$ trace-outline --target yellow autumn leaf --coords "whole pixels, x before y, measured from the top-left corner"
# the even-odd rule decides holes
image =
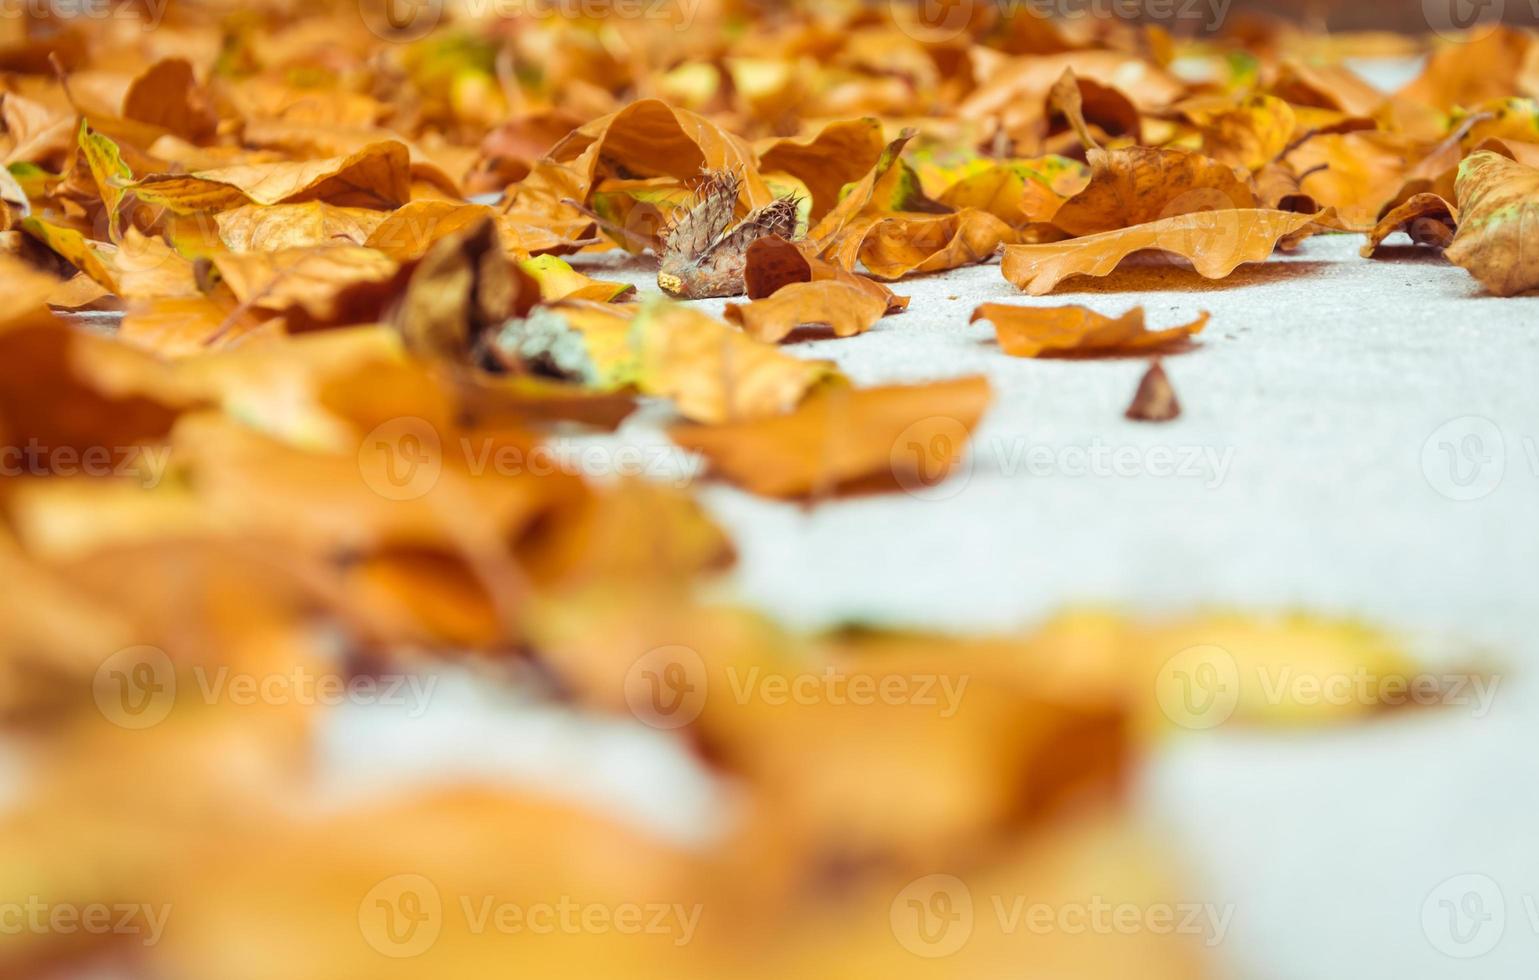
[[[599,302],[612,302],[629,296],[636,291],[632,284],[597,280],[578,272],[568,263],[553,255],[544,255],[521,261],[519,266],[538,283],[542,300],[548,302],[565,299],[589,300]]]
[[[815,384],[839,377],[830,363],[796,358],[685,305],[656,299],[642,306],[632,325],[636,384],[643,393],[669,398],[684,417],[697,422],[716,423],[774,415],[792,410]]]
[[[1465,269],[1493,294],[1507,297],[1539,286],[1539,240],[1535,240],[1539,222],[1539,171],[1486,150],[1469,156],[1460,166],[1457,182],[1459,230],[1444,253],[1451,262]]]
[[[990,386],[979,376],[922,385],[851,389],[841,386],[823,387],[795,411],[715,425],[676,426],[669,436],[684,448],[702,453],[719,473],[750,491],[775,498],[822,494],[867,479],[879,487],[923,492],[940,483],[962,459],[969,439],[991,398]]]

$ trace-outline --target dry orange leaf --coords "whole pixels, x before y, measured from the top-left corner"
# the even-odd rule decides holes
[[[792,410],[815,385],[838,378],[830,363],[795,358],[682,304],[656,300],[641,307],[631,329],[636,362],[635,381],[642,392],[671,399],[682,416],[695,421],[713,423],[772,416]]]
[[[1093,149],[1087,153],[1093,172],[1088,186],[1065,202],[1052,217],[1052,223],[1072,235],[1081,236],[1133,226],[1200,211],[1256,208],[1257,202],[1253,192],[1231,166],[1189,151],[1149,147],[1135,147],[1108,151]]]
[[[963,457],[968,439],[991,399],[989,384],[979,376],[924,385],[865,388],[827,387],[812,395],[797,411],[756,420],[715,425],[678,426],[670,430],[671,438],[686,449],[702,453],[717,472],[753,493],[782,498],[821,494],[866,481],[876,488],[926,489],[941,482]]]
[[[1364,258],[1372,257],[1385,238],[1398,231],[1405,230],[1415,244],[1446,248],[1453,240],[1458,221],[1458,210],[1436,193],[1420,193],[1413,196],[1387,213],[1368,233],[1368,239],[1359,252]]]
[[[1202,152],[1217,161],[1253,172],[1276,160],[1294,137],[1297,119],[1294,109],[1284,99],[1258,93],[1244,99],[1216,97],[1194,99],[1182,104],[1181,112],[1198,130],[1202,137]]]
[[[846,227],[869,210],[879,214],[890,209],[892,198],[898,195],[904,176],[900,157],[904,148],[914,135],[913,130],[907,130],[886,146],[870,169],[859,180],[845,186],[837,205],[824,214],[807,232],[807,239],[815,245],[817,253],[821,254],[840,245],[841,240],[847,237]]]
[[[736,323],[757,340],[772,343],[780,341],[800,328],[810,326],[827,326],[838,337],[852,336],[867,330],[887,313],[888,305],[883,297],[836,278],[818,281],[793,283],[778,289],[773,295],[744,304],[728,303],[723,311],[728,320]]]
[[[570,199],[586,205],[596,183],[605,176],[618,176],[621,161],[625,176],[653,177],[664,176],[683,182],[705,169],[730,171],[741,175],[743,199],[750,208],[768,205],[773,196],[754,165],[754,152],[748,143],[700,115],[653,99],[641,99],[614,113],[585,124],[557,143],[518,187],[517,202],[550,214],[571,213],[561,202]]]
[[[386,212],[364,208],[342,207],[319,201],[296,204],[247,205],[218,213],[215,218],[220,240],[231,252],[271,251],[348,243],[361,246],[367,242],[371,234],[388,216]]]
[[[1125,257],[1149,248],[1185,257],[1199,274],[1212,280],[1225,277],[1243,263],[1264,261],[1284,237],[1306,230],[1318,216],[1254,209],[1221,211],[1201,211],[1128,228],[1050,244],[1006,246],[1001,268],[1006,280],[1033,295],[1046,295],[1065,279],[1075,275],[1106,276],[1113,272]]]
[[[988,212],[1018,228],[1034,222],[1048,222],[1067,198],[1046,181],[1032,160],[1019,160],[1002,163],[958,180],[941,193],[938,199],[942,203],[958,209],[975,208]]]
[[[192,64],[184,58],[168,58],[155,63],[131,84],[123,102],[123,117],[163,128],[178,136],[191,141],[200,141],[214,134],[218,121],[205,91],[197,85]]]
[[[110,244],[89,239],[77,229],[60,223],[34,216],[21,220],[19,228],[30,235],[108,290],[116,293],[118,286],[116,274],[103,255],[113,249]]]
[[[403,294],[395,301],[389,319],[400,332],[410,350],[425,357],[453,364],[465,364],[480,350],[483,337],[499,328],[511,318],[525,315],[540,299],[539,287],[532,278],[509,259],[500,242],[494,220],[483,218],[435,241],[411,269]]]
[[[630,284],[595,279],[577,271],[568,263],[554,255],[543,255],[519,262],[520,268],[537,282],[542,301],[549,302],[560,300],[584,300],[603,303],[635,297],[636,288]]]
[[[221,525],[270,540],[305,542],[308,547],[376,548],[384,544],[426,547],[499,549],[500,534],[515,532],[570,490],[561,479],[491,472],[478,479],[465,470],[467,461],[454,454],[453,433],[443,433],[441,455],[428,465],[442,467],[441,475],[420,494],[390,493],[403,485],[394,442],[361,440],[352,452],[338,453],[302,452],[216,413],[190,413],[182,418],[173,434],[174,456],[193,473],[197,506]],[[527,438],[514,434],[501,441],[527,452]],[[407,419],[407,423],[430,432],[422,419]]]
[[[1253,179],[1260,205],[1265,208],[1302,213],[1313,214],[1321,210],[1320,205],[1301,189],[1299,178],[1290,167],[1279,164],[1268,164],[1254,174]]]
[[[868,277],[851,272],[839,266],[807,255],[812,247],[809,243],[791,243],[777,236],[767,236],[753,242],[746,251],[746,261],[744,275],[746,294],[750,300],[764,299],[788,284],[830,280],[837,280],[881,300],[887,313],[896,313],[908,308],[908,297],[895,295],[889,287]]]
[[[1359,117],[1371,117],[1385,100],[1384,94],[1345,66],[1308,64],[1291,58],[1282,64],[1270,90],[1294,106],[1326,108]]]
[[[40,315],[46,316],[46,302],[60,285],[59,280],[12,256],[0,253],[0,280],[6,284],[6,298],[5,313],[0,315],[0,331],[12,323],[26,321]]]
[[[1312,137],[1287,155],[1287,162],[1300,177],[1300,187],[1323,207],[1335,207],[1345,223],[1355,228],[1366,229],[1375,223],[1382,208],[1395,194],[1419,149],[1416,143],[1400,135],[1375,132],[1355,132],[1343,134],[1325,134]]]
[[[806,253],[811,247],[805,248],[776,235],[770,235],[754,240],[745,251],[744,279],[746,296],[752,301],[770,296],[786,284],[812,282],[814,275],[813,261]]]
[[[193,263],[159,239],[147,237],[132,228],[128,229],[118,244],[89,239],[76,229],[35,217],[22,219],[21,228],[42,242],[111,293],[130,299],[148,299],[165,296],[192,296],[198,294]]]
[[[1008,59],[984,73],[978,88],[958,106],[957,113],[966,118],[982,119],[1003,116],[1008,123],[1012,108],[1024,106],[1035,115],[1041,114],[1044,99],[1067,69],[1081,80],[1086,79],[1120,92],[1141,112],[1167,107],[1176,101],[1183,92],[1183,86],[1169,73],[1130,54],[1112,51],[1082,51],[1048,56],[1030,56]]]
[[[390,213],[374,226],[363,243],[402,262],[422,256],[438,240],[463,230],[484,219],[490,219],[496,224],[499,240],[509,258],[524,259],[536,254],[574,251],[578,246],[577,239],[593,227],[586,217],[555,219],[504,212],[484,205],[438,200],[412,201]]]
[[[1458,200],[1459,228],[1445,254],[1450,261],[1468,270],[1486,289],[1499,296],[1510,296],[1539,286],[1539,171],[1488,151],[1476,152],[1461,164],[1456,184]]]
[[[1497,24],[1487,26],[1458,42],[1440,45],[1430,56],[1421,75],[1398,92],[1398,97],[1414,100],[1440,110],[1460,106],[1476,105],[1509,96],[1517,89],[1519,77],[1532,55],[1534,43],[1529,33]],[[1455,17],[1452,7],[1444,16]]]
[[[387,283],[396,275],[398,264],[382,253],[359,245],[329,245],[268,251],[214,253],[211,260],[223,280],[242,304],[279,313],[298,307],[316,322],[334,322],[346,311],[342,298],[347,288],[367,283]]]
[[[880,121],[870,118],[830,122],[816,134],[806,139],[776,139],[760,145],[759,166],[763,173],[784,173],[801,180],[811,198],[810,221],[817,222],[839,202],[842,187],[858,180],[875,166],[885,146]]]
[[[125,343],[151,351],[168,358],[184,357],[239,343],[246,344],[252,342],[251,334],[261,331],[275,337],[283,335],[283,320],[264,313],[241,309],[229,302],[221,303],[206,296],[189,297],[161,297],[139,303],[123,317],[116,335]]]
[[[397,141],[380,141],[349,155],[317,160],[248,164],[183,174],[158,174],[144,177],[130,187],[139,199],[148,204],[161,205],[176,213],[225,210],[247,204],[272,204],[323,201],[336,205],[375,208],[397,208],[411,199],[408,149]]]
[[[1022,357],[1140,352],[1174,345],[1201,331],[1209,320],[1206,311],[1190,324],[1157,331],[1145,330],[1143,308],[1139,306],[1116,318],[1108,317],[1081,306],[1037,307],[990,303],[979,306],[972,314],[970,322],[985,320],[994,324],[1001,350],[1013,356]]]
[[[832,262],[852,272],[859,263],[874,277],[891,281],[913,274],[942,271],[983,261],[993,256],[1001,245],[1018,241],[1019,234],[1006,223],[988,212],[969,208],[950,214],[934,215],[895,213],[857,218],[844,227],[837,239],[823,254]]]
[[[51,166],[57,169],[69,147],[73,146],[76,139],[77,124],[74,112],[41,103],[14,92],[0,93],[0,120],[3,124],[4,135],[0,137],[0,162],[7,166],[20,162]]]

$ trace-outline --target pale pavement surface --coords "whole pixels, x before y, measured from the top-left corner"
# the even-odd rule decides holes
[[[982,372],[995,388],[995,402],[976,434],[970,466],[926,500],[900,494],[828,501],[810,510],[711,484],[703,496],[741,548],[732,594],[807,627],[861,620],[968,631],[1029,627],[1066,605],[1094,602],[1166,616],[1221,604],[1260,612],[1299,609],[1362,618],[1402,632],[1433,672],[1488,658],[1501,665],[1484,699],[1346,729],[1285,734],[1197,733],[1170,742],[1151,762],[1140,801],[1199,872],[1194,900],[1234,906],[1228,933],[1216,952],[1238,977],[1254,979],[1528,978],[1539,961],[1539,690],[1528,668],[1539,664],[1539,386],[1539,298],[1488,298],[1464,271],[1402,244],[1391,260],[1361,260],[1357,236],[1312,239],[1299,251],[1215,283],[1160,263],[1099,280],[1075,279],[1043,299],[1020,295],[992,264],[897,284],[913,303],[863,336],[792,345],[797,354],[831,359],[860,384],[914,382]],[[966,322],[983,301],[1085,305],[1111,315],[1142,303],[1152,328],[1186,322],[1205,309],[1213,318],[1192,350],[1165,359],[1184,411],[1172,424],[1133,423],[1121,417],[1145,364],[1140,360],[1025,360],[1002,355],[987,324]],[[661,445],[654,415],[642,415],[617,438]],[[589,270],[654,290],[648,266]]]

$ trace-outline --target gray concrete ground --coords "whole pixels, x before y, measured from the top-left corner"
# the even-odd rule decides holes
[[[1389,260],[1362,260],[1357,236],[1312,239],[1300,250],[1214,283],[1159,262],[1099,280],[1073,279],[1049,298],[1024,297],[990,264],[900,283],[912,306],[861,337],[791,345],[796,354],[831,359],[862,385],[985,374],[997,397],[975,438],[970,464],[934,494],[838,499],[807,509],[712,485],[703,496],[742,549],[732,593],[793,622],[815,626],[856,619],[961,630],[1027,627],[1066,605],[1099,602],[1160,615],[1222,605],[1266,612],[1298,608],[1362,618],[1400,631],[1433,671],[1488,657],[1499,665],[1493,699],[1341,730],[1277,735],[1222,731],[1175,739],[1151,761],[1140,804],[1199,870],[1201,900],[1234,906],[1233,925],[1217,953],[1235,975],[1249,979],[1528,977],[1539,958],[1539,766],[1539,688],[1528,677],[1539,656],[1532,629],[1539,602],[1539,297],[1489,298],[1464,271],[1404,245]],[[1084,305],[1112,315],[1142,303],[1153,327],[1186,322],[1205,309],[1213,318],[1191,350],[1165,359],[1185,412],[1171,424],[1132,423],[1121,416],[1145,365],[1141,360],[1025,360],[1002,354],[988,325],[967,320],[982,301]],[[656,418],[643,413],[618,439],[657,444]],[[601,273],[653,289],[650,267],[630,263]]]
[[[1523,639],[1528,612],[1517,601],[1538,559],[1539,452],[1539,297],[1488,298],[1464,271],[1405,246],[1392,261],[1360,259],[1355,236],[1310,240],[1298,254],[1247,267],[1217,283],[1160,262],[1120,272],[1105,280],[1072,279],[1050,297],[1024,297],[990,264],[897,284],[912,300],[909,312],[888,318],[864,336],[790,344],[789,352],[832,360],[860,384],[906,383],[971,374],[986,374],[996,392],[967,462],[950,481],[919,496],[896,494],[829,501],[809,510],[713,485],[705,496],[742,547],[741,591],[787,619],[816,625],[856,618],[958,628],[1007,627],[1038,619],[1067,603],[1102,599],[1154,611],[1195,604],[1302,606],[1507,644]],[[966,322],[979,302],[1085,306],[1110,315],[1142,304],[1151,328],[1184,323],[1206,310],[1213,318],[1191,349],[1163,362],[1183,404],[1182,418],[1163,424],[1128,422],[1122,414],[1147,363],[1141,359],[1017,359],[999,351],[989,324]],[[649,288],[650,270],[640,264],[592,271]],[[655,416],[645,414],[620,434],[627,441],[649,441]]]

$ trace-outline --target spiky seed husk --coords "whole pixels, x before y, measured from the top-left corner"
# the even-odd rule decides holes
[[[771,235],[792,238],[796,230],[798,209],[795,197],[780,198],[748,214],[742,221],[732,224],[733,213],[741,183],[737,175],[726,171],[707,171],[690,207],[682,210],[666,234],[658,281],[660,288],[671,295],[686,298],[705,298],[742,295],[745,288],[743,280],[747,246],[757,239]]]

